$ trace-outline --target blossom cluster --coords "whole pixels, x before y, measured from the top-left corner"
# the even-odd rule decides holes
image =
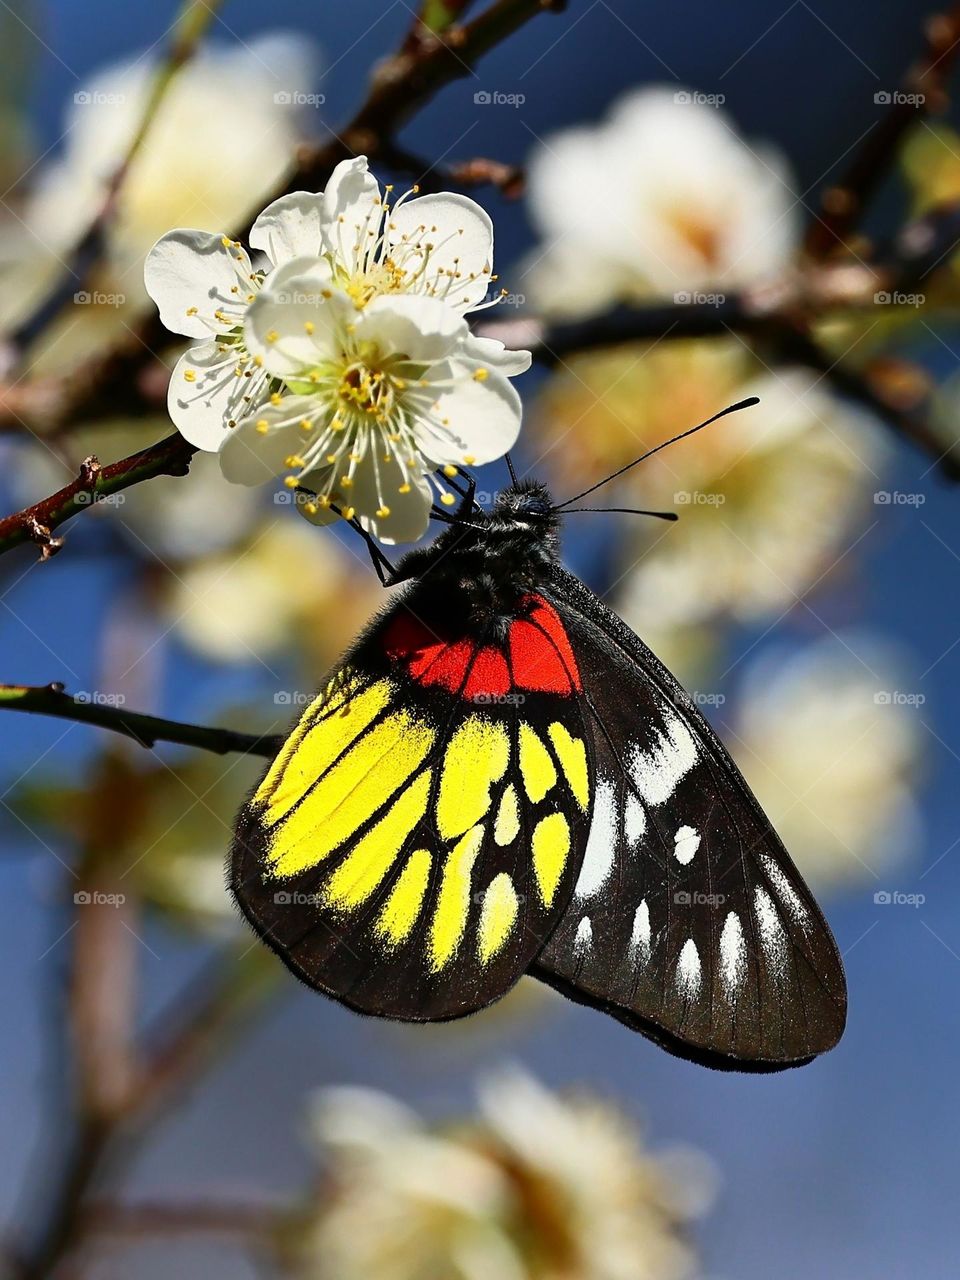
[[[384,543],[416,541],[426,530],[432,502],[455,503],[443,477],[453,478],[460,467],[487,464],[510,450],[519,432],[522,404],[509,379],[529,368],[530,353],[507,351],[500,342],[473,336],[465,316],[486,304],[493,277],[493,225],[482,207],[453,192],[418,196],[416,189],[392,201],[360,157],[339,163],[323,193],[295,192],[272,202],[255,221],[248,239],[254,258],[241,243],[222,234],[180,228],[162,237],[146,257],[145,283],[167,329],[195,340],[173,370],[168,397],[170,417],[186,439],[200,449],[218,452],[223,475],[233,483],[253,486],[283,475],[286,486],[304,497],[297,507],[314,524],[354,518]]]

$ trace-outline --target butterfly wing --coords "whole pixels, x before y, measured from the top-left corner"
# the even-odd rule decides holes
[[[569,634],[581,672],[595,760],[595,800],[588,844],[572,904],[531,971],[573,998],[608,1011],[677,1055],[720,1068],[772,1070],[801,1063],[831,1048],[843,1032],[846,1007],[845,981],[839,952],[820,910],[726,750],[674,678],[632,632],[576,578],[558,567],[546,596],[551,599]]]
[[[467,624],[450,629],[450,596],[419,582],[362,637],[300,720],[238,819],[230,880],[237,903],[262,937],[305,982],[362,1012],[410,1020],[440,1020],[467,1014],[497,999],[521,976],[569,904],[586,839],[592,779],[577,667],[556,611],[543,600],[523,599],[515,619],[493,636],[474,635]]]

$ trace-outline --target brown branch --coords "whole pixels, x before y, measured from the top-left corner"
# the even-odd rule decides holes
[[[925,47],[917,63],[910,68],[900,89],[890,95],[890,101],[880,123],[868,133],[840,182],[821,193],[821,213],[808,227],[806,250],[814,257],[823,257],[845,244],[856,228],[867,204],[886,176],[908,132],[926,115],[942,113],[947,104],[946,83],[950,72],[960,53],[960,5],[953,5],[948,11],[930,16],[925,23]]]
[[[102,500],[144,481],[162,475],[185,475],[196,449],[176,432],[155,444],[105,467],[93,455],[85,460],[76,479],[45,499],[0,520],[0,554],[27,541],[41,546],[41,559],[47,559],[61,549],[64,539],[52,537],[52,531],[70,517]]]
[[[222,755],[233,752],[273,758],[283,739],[275,735],[253,735],[226,729],[194,725],[125,710],[107,701],[81,699],[66,693],[62,685],[55,682],[45,686],[0,685],[0,709],[40,714],[106,728],[129,737],[142,746],[151,747],[161,741],[194,747]]]
[[[268,1240],[288,1217],[284,1206],[261,1202],[207,1201],[184,1203],[151,1202],[121,1203],[103,1201],[90,1204],[88,1215],[88,1232],[93,1234],[135,1238],[178,1235],[210,1235]]]

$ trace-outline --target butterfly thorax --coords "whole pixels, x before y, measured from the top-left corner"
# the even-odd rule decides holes
[[[558,517],[545,485],[524,480],[499,492],[491,510],[465,513],[462,520],[449,526],[430,547],[409,553],[400,564],[400,574],[428,583],[435,593],[442,593],[451,616],[459,615],[470,628],[494,637],[516,617],[520,603],[541,585],[550,565],[558,559]]]

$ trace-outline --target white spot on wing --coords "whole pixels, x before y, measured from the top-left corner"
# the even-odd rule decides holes
[[[575,957],[580,958],[589,950],[592,945],[592,926],[589,917],[584,916],[581,920],[578,926],[575,937],[573,947]]]
[[[651,929],[649,909],[645,898],[640,904],[635,915],[631,939],[631,946],[635,951],[642,962],[646,963],[649,958],[651,950]]]
[[[735,912],[731,911],[727,916],[720,936],[720,970],[723,983],[728,999],[732,999],[744,979],[746,971],[746,956],[743,932],[739,917]]]
[[[764,888],[758,887],[755,891],[755,910],[760,931],[762,947],[767,960],[774,972],[779,976],[784,974],[786,954],[785,939],[781,921],[772,900]]]
[[[582,864],[574,894],[580,901],[591,896],[599,891],[609,876],[613,864],[616,842],[615,787],[608,779],[601,777],[597,782],[592,821]]]
[[[701,843],[701,837],[698,831],[694,828],[684,825],[676,831],[674,855],[683,866],[691,862]]]
[[[646,813],[643,805],[632,788],[628,788],[624,816],[625,839],[631,852],[636,849],[646,830]]]
[[[680,953],[677,966],[677,984],[682,995],[688,998],[695,998],[699,993],[701,981],[701,966],[699,954],[695,943],[692,938],[686,941]]]
[[[658,732],[658,742],[646,752],[633,745],[629,760],[631,772],[641,798],[648,804],[661,804],[669,798],[679,781],[693,766],[698,759],[695,741],[684,723],[676,716],[668,712],[665,716],[665,732]]]
[[[808,909],[777,862],[767,854],[760,854],[760,858],[767,874],[779,898],[797,924],[805,930],[810,928],[810,919]]]

